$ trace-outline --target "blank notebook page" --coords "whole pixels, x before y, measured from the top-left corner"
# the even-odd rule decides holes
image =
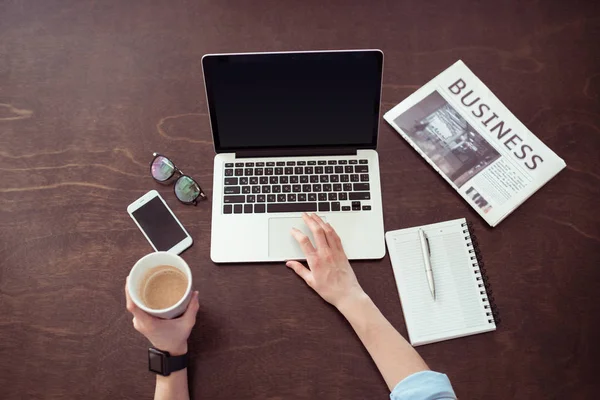
[[[476,258],[469,252],[472,248],[471,241],[465,218],[435,224],[387,232],[386,240],[399,293],[410,341],[414,346],[495,330],[496,326],[492,317],[486,292]],[[419,228],[423,229],[429,241],[431,253],[430,257],[434,279],[436,299],[432,297],[428,284],[423,255],[418,232]]]

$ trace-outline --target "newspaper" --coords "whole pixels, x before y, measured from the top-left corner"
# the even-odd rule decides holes
[[[399,133],[491,226],[495,226],[566,166],[565,162],[546,146],[513,115],[498,99],[468,68],[462,61],[458,61],[385,114],[384,119],[394,127]]]

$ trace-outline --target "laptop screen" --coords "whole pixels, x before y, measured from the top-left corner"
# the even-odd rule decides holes
[[[221,152],[255,149],[278,149],[324,147],[342,147],[375,148],[377,141],[383,57],[379,50],[332,52],[239,54],[235,55],[211,55],[203,57],[203,66],[211,121],[216,151]]]

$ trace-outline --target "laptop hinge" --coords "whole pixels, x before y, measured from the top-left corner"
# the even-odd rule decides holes
[[[319,148],[304,148],[268,149],[262,149],[240,150],[235,152],[237,158],[273,157],[305,156],[327,156],[350,155],[356,155],[358,148],[342,147],[344,148],[335,147],[321,147]]]

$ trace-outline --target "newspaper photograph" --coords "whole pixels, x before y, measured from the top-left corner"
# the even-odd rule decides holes
[[[515,117],[469,69],[462,61],[458,61],[384,115],[385,119],[491,226],[495,226],[567,165],[545,145]]]

